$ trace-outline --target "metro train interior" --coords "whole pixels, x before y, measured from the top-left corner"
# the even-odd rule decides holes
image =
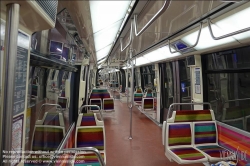
[[[0,166],[73,166],[175,166],[184,164],[188,166],[250,166],[250,20],[250,1],[242,0],[122,0],[117,1],[99,0],[45,0],[2,0],[1,4],[0,83]]]

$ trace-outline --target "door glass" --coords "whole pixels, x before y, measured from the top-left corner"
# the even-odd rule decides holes
[[[186,60],[184,58],[183,60],[179,60],[179,71],[180,81],[180,85],[176,85],[179,86],[180,86],[180,102],[183,103],[191,103],[191,95],[190,78],[190,70],[187,66]],[[181,109],[190,109],[190,106],[182,106]]]
[[[173,74],[173,69],[172,62],[168,62],[167,64],[166,62],[166,66],[165,70],[167,71],[163,72],[164,74],[164,78],[163,93],[164,97],[163,98],[167,100],[163,101],[164,109],[164,115],[163,119],[165,120],[167,117],[168,109],[171,103],[172,104],[174,101],[174,87],[173,83],[174,85]]]
[[[207,60],[208,72],[207,76],[208,94],[208,102],[210,102],[214,111],[216,120],[220,121],[227,124],[243,130],[250,131],[250,73],[249,62],[250,62],[248,57],[244,56],[245,52],[240,49],[247,50],[247,48],[242,48],[236,50],[207,55]],[[217,73],[211,72],[217,69],[221,69],[221,73]],[[230,73],[227,72],[228,69],[231,69]],[[246,70],[238,70],[243,68]],[[237,70],[231,70],[236,68]]]

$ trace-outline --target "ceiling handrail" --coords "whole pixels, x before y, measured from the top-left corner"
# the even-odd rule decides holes
[[[211,20],[209,17],[207,20],[209,31],[211,35],[214,40],[218,40],[233,36],[238,34],[246,32],[250,30],[250,27],[239,30],[228,34],[217,37],[214,36],[211,25]]]
[[[133,26],[133,22],[131,19],[131,23],[130,36],[129,41],[127,45],[123,48],[122,49],[123,45],[122,42],[123,44],[123,37],[121,38],[120,39],[121,52],[122,52],[127,48],[129,47],[132,42],[132,36]]]
[[[187,50],[195,47],[195,45],[196,47],[199,41],[200,36],[203,25],[201,21],[200,23],[200,28],[198,34],[197,39],[194,45],[192,45],[192,46],[177,50],[177,49],[176,47],[176,51],[172,51],[170,45],[171,45],[170,40],[169,38],[168,43],[170,53],[174,54],[175,53],[180,52],[181,54],[181,51]]]
[[[137,15],[138,14],[134,15],[134,19],[135,35],[137,36],[141,35],[157,18],[161,16],[170,5],[171,0],[165,0],[165,1],[162,7],[151,19],[138,33],[137,30]]]

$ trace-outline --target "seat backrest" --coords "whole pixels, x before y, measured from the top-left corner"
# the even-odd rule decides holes
[[[102,97],[102,99],[105,98],[110,98],[110,96],[109,92],[106,92],[102,93],[101,99]]]
[[[193,122],[194,136],[193,135],[194,143],[195,144],[212,144],[217,143],[217,131],[216,122],[214,121],[208,121],[206,122]]]
[[[173,115],[170,121],[173,120],[175,122],[188,122],[205,121],[210,121],[214,120],[214,118],[213,111],[211,110],[181,110],[179,111],[173,111]]]
[[[68,98],[66,97],[61,97],[63,96],[59,97],[58,98],[58,102],[57,102],[62,108],[63,109],[69,108],[68,107]]]
[[[102,103],[101,98],[97,99],[90,99],[90,105],[97,105],[101,108],[99,109],[102,109]],[[98,110],[98,108],[96,107],[90,107],[90,110]]]
[[[142,93],[142,89],[141,88],[137,88],[135,92],[136,93]]]
[[[143,105],[142,105],[144,109],[154,109],[154,99],[152,98],[143,98]]]
[[[114,110],[114,102],[113,98],[105,98],[107,99],[103,99],[103,110]]]
[[[93,147],[99,150],[104,150],[105,148],[105,135],[103,126],[86,126],[82,127],[76,127],[76,148],[83,147]]]
[[[192,145],[192,136],[191,123],[187,122],[188,123],[167,123],[166,134],[166,145],[169,146],[185,146]]]
[[[78,120],[82,121],[80,123],[79,121],[79,126],[96,126],[96,122],[95,118],[94,113],[83,113],[78,115],[80,116]],[[78,126],[78,123],[77,124]]]
[[[141,102],[142,100],[143,94],[141,93],[134,93],[134,101],[137,102]]]
[[[53,112],[45,112],[43,120],[43,123],[41,124],[45,125],[60,126],[62,126],[63,128],[64,124],[64,120],[62,114],[63,113]]]
[[[65,130],[64,127],[53,126],[41,125],[35,125],[35,127],[32,140],[32,147],[31,149],[35,151],[41,150],[42,151],[52,151],[57,149],[63,138],[65,134]]]

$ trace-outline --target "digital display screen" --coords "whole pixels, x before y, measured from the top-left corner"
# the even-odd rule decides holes
[[[178,50],[183,50],[181,49],[187,48],[187,45],[183,44],[185,43],[178,42],[176,43],[175,44],[175,45]]]
[[[63,43],[54,41],[51,40],[50,43],[50,50],[49,48],[50,53],[55,53],[62,54],[63,49],[62,51],[63,47]]]

